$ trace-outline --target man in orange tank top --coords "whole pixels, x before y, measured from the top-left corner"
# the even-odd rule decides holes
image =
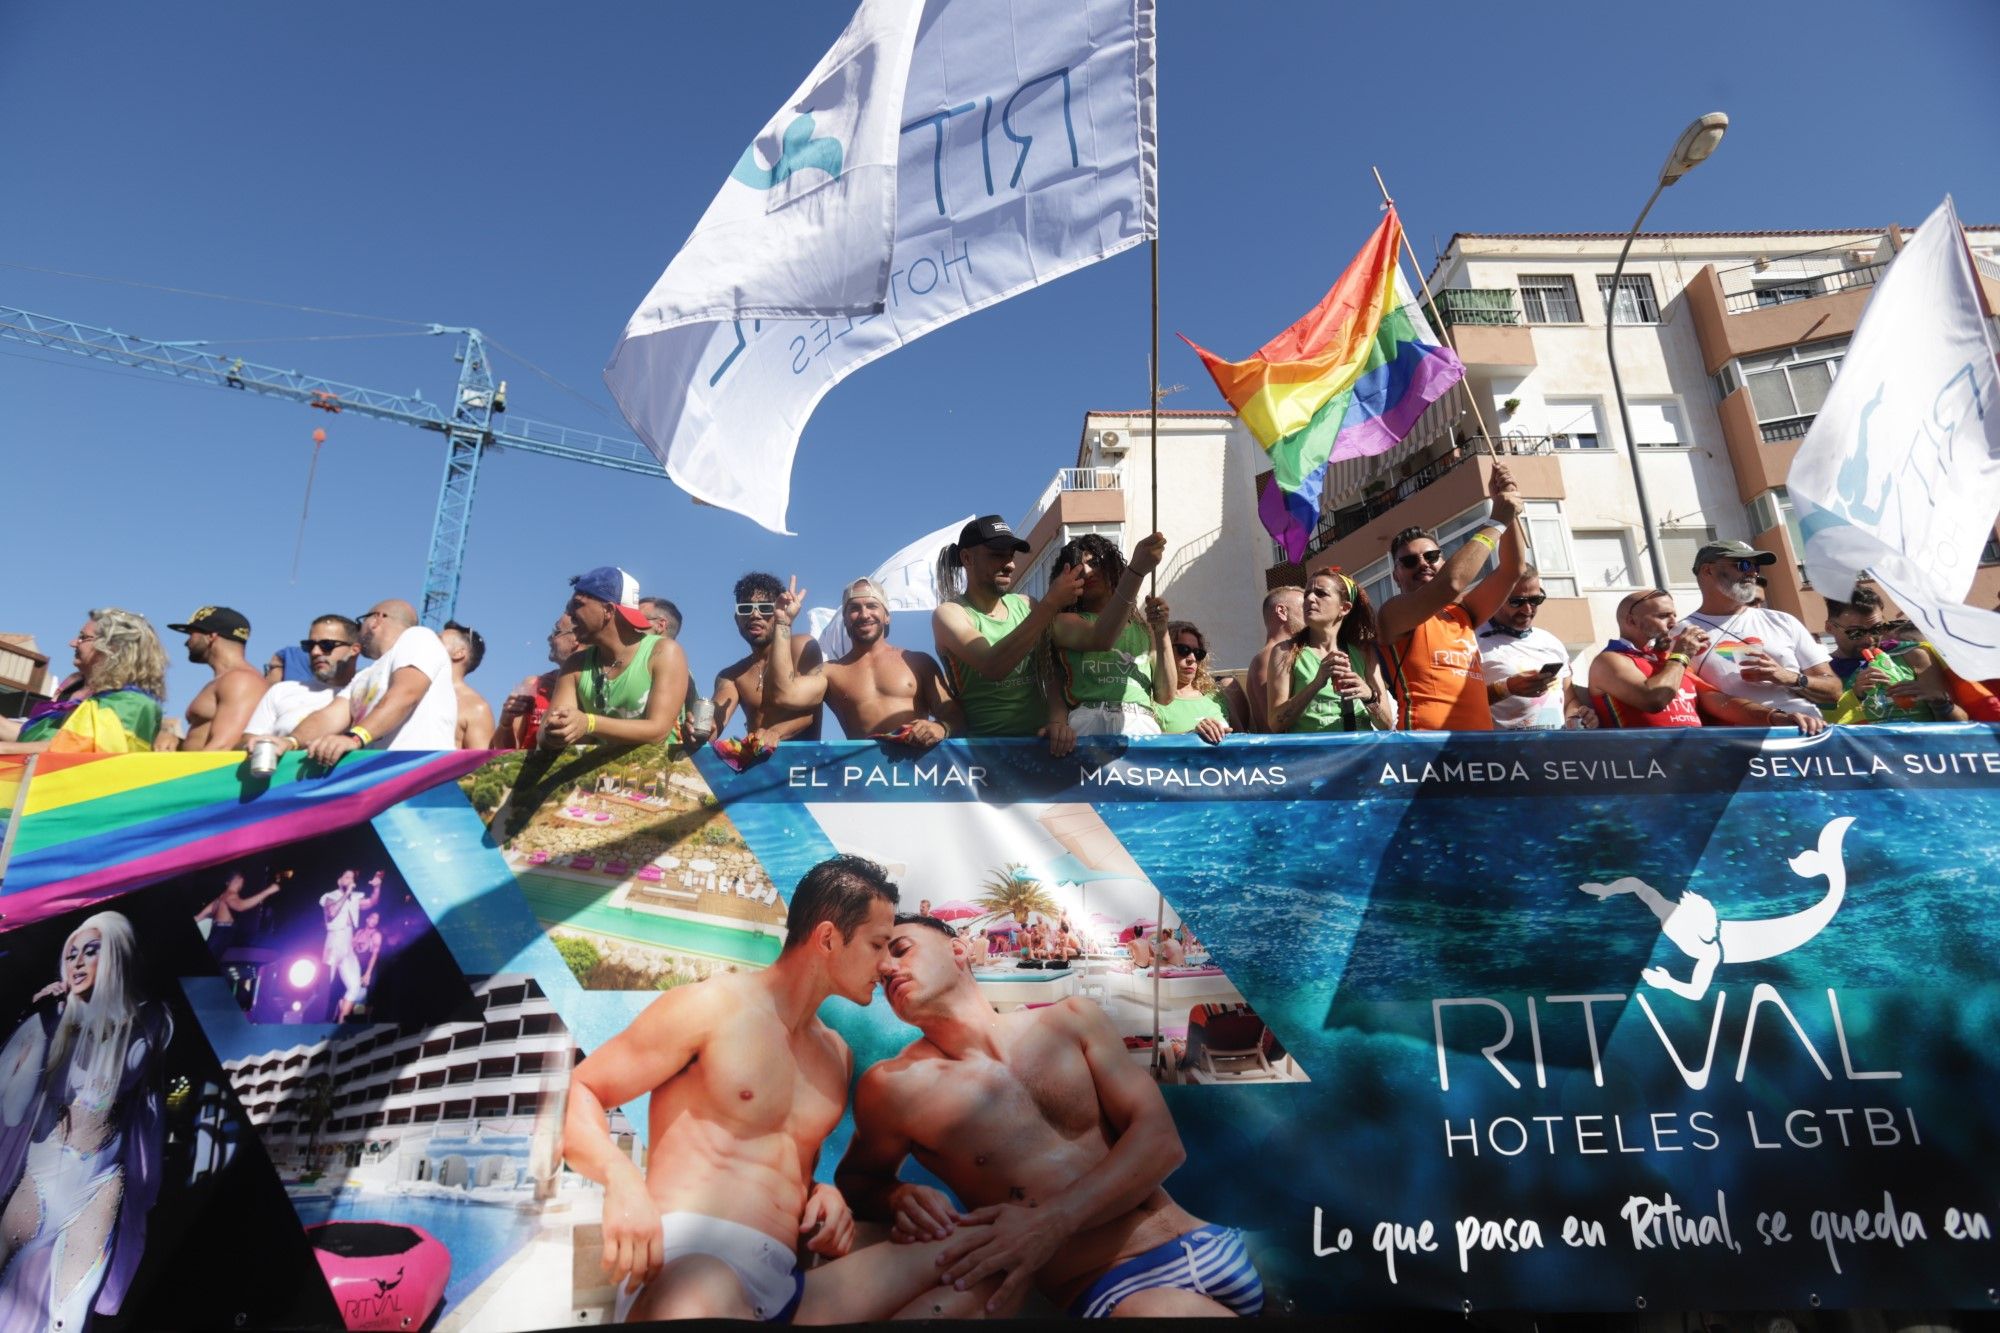
[[[1517,521],[1520,510],[1519,491],[1507,468],[1496,461],[1488,481],[1491,515],[1448,560],[1432,532],[1415,526],[1401,531],[1390,541],[1391,573],[1399,592],[1378,611],[1378,630],[1385,675],[1396,700],[1401,730],[1493,730],[1493,723],[1475,629],[1493,615],[1523,574],[1525,558]],[[1481,570],[1488,558],[1497,554],[1497,566],[1482,577]]]

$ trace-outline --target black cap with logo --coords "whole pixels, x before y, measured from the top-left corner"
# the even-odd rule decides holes
[[[1014,551],[1025,552],[1031,549],[1029,543],[1019,538],[1003,518],[996,514],[979,517],[965,525],[959,534],[957,545],[962,549],[984,545],[1009,545]]]
[[[251,632],[250,622],[240,613],[230,608],[217,606],[203,606],[191,615],[187,622],[170,624],[165,627],[173,633],[207,633],[232,638],[240,642],[247,642]]]

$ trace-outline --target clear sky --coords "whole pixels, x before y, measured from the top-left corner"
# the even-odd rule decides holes
[[[367,1],[330,7],[0,5],[0,86],[7,90],[0,262],[487,331],[519,416],[624,434],[599,377],[617,334],[754,134],[845,25],[844,3],[440,7]],[[1663,231],[1914,225],[1949,191],[1967,222],[2000,223],[1991,147],[2000,118],[2000,8],[1987,0],[1769,5],[1686,12],[1597,4],[1174,3],[1160,17],[1164,375],[1174,408],[1221,404],[1176,329],[1232,356],[1245,354],[1316,300],[1377,220],[1371,162],[1384,170],[1420,255],[1459,231],[1624,230],[1680,128],[1713,108],[1733,117],[1717,156],[1665,195],[1649,221]],[[798,574],[820,601],[909,539],[971,511],[1019,517],[1075,449],[1085,410],[1138,408],[1146,401],[1147,263],[1131,253],[954,324],[861,371],[824,399],[799,449],[788,539],[691,502],[668,482],[506,453],[483,465],[458,615],[487,635],[489,660],[472,682],[495,700],[542,661],[543,637],[577,571],[616,562],[683,606],[689,655],[703,682],[737,650],[728,584],[751,567]],[[419,594],[443,454],[436,434],[64,359],[0,340],[0,478],[7,494],[0,630],[33,632],[61,667],[87,607],[122,604],[165,624],[213,601],[250,615],[254,659],[302,635],[311,616]],[[163,340],[210,339],[234,355],[445,402],[456,379],[450,344],[395,325],[2,268],[0,302]],[[289,575],[314,427],[328,428],[297,583]],[[171,712],[179,713],[204,678],[172,638]],[[926,644],[926,626],[903,623],[898,640]]]

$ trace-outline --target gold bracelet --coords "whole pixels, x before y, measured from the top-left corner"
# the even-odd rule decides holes
[[[1672,652],[1665,655],[1664,661],[1677,663],[1686,668],[1691,667],[1691,658],[1686,654],[1678,652]]]

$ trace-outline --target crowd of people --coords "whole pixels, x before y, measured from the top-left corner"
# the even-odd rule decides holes
[[[817,740],[829,709],[847,737],[927,747],[952,736],[1041,738],[1060,756],[1081,736],[1191,734],[1215,744],[1236,733],[1510,730],[1721,725],[1798,728],[1883,721],[2000,721],[2000,682],[1961,678],[1870,581],[1827,603],[1831,652],[1799,618],[1766,605],[1764,569],[1777,557],[1735,540],[1707,543],[1693,561],[1701,603],[1683,617],[1667,589],[1635,590],[1617,605],[1617,631],[1577,681],[1565,643],[1534,622],[1547,594],[1526,556],[1517,488],[1503,465],[1490,475],[1491,516],[1449,557],[1432,531],[1411,527],[1390,541],[1394,593],[1378,608],[1352,577],[1333,566],[1263,597],[1264,643],[1241,673],[1216,674],[1203,631],[1142,590],[1166,554],[1166,537],[1154,532],[1126,555],[1104,535],[1081,535],[1060,548],[1041,598],[1013,591],[1027,544],[997,515],[973,519],[938,556],[932,654],[891,644],[889,599],[865,577],[842,588],[840,614],[851,648],[829,661],[812,635],[793,632],[807,595],[796,580],[749,572],[733,585],[735,625],[747,649],[700,696],[679,643],[680,609],[611,565],[577,576],[548,636],[550,670],[517,684],[496,716],[467,680],[486,655],[480,633],[454,621],[432,632],[405,600],[385,599],[360,616],[323,615],[260,669],[247,656],[251,625],[239,611],[212,604],[167,627],[212,675],[184,708],[185,731],[165,718],[166,651],[146,617],[116,607],[93,610],[72,643],[77,672],[25,719],[0,719],[0,751],[248,750],[263,740],[329,765],[357,749],[554,748],[577,744],[702,743],[741,719],[744,737],[725,748],[736,763],[788,740]]]

